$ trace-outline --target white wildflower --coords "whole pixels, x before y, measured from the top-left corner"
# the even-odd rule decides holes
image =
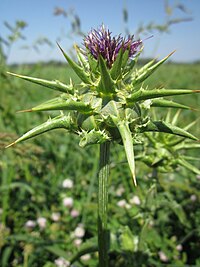
[[[69,267],[70,266],[70,262],[61,257],[57,258],[54,262],[55,263],[57,267]]]
[[[25,227],[28,228],[34,228],[36,226],[36,222],[32,220],[29,220],[25,223]]]
[[[76,228],[74,231],[74,236],[78,238],[82,238],[85,234],[85,228],[84,230],[83,226],[80,225],[77,227]]]
[[[55,222],[59,221],[61,216],[59,212],[53,212],[51,216],[51,219]]]
[[[91,260],[91,258],[90,254],[86,254],[82,256],[81,255],[81,260],[86,261],[88,261],[90,258]]]
[[[159,251],[159,254],[158,252],[160,260],[163,262],[167,262],[168,261],[168,257],[166,255],[163,251]]]
[[[62,184],[62,187],[65,188],[69,189],[73,188],[74,184],[72,180],[70,179],[65,179]]]
[[[122,207],[122,208],[126,207],[127,203],[125,199],[123,199],[117,202],[117,206]]]
[[[125,191],[124,187],[122,186],[121,186],[117,188],[116,192],[116,196],[121,197],[122,195]]]
[[[178,244],[176,247],[177,251],[182,251],[183,247],[181,244]]]
[[[140,198],[136,195],[132,197],[129,202],[130,202],[130,204],[140,205],[141,203]]]
[[[82,243],[82,239],[78,238],[77,237],[74,241],[74,245],[77,247],[79,247]]]
[[[39,217],[37,220],[37,222],[40,228],[43,229],[46,227],[47,219],[43,217]]]
[[[193,194],[190,196],[191,201],[194,202],[197,200],[197,196]]]
[[[69,197],[65,197],[63,200],[63,205],[66,207],[71,208],[73,205],[73,201],[74,203],[73,198]]]
[[[79,216],[80,214],[80,212],[78,210],[74,209],[73,210],[72,209],[70,213],[71,217],[75,218]]]

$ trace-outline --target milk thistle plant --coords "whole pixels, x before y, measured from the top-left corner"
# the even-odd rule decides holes
[[[74,61],[64,52],[62,48],[58,45],[68,63],[81,80],[81,84],[75,84],[71,80],[69,84],[65,84],[57,80],[52,81],[9,73],[10,74],[23,79],[61,92],[59,96],[41,104],[28,110],[23,110],[28,112],[57,110],[61,111],[60,115],[47,121],[29,131],[14,142],[8,146],[10,146],[54,129],[63,128],[68,132],[80,136],[79,146],[83,147],[96,144],[100,145],[99,171],[98,174],[98,239],[99,267],[108,267],[108,254],[109,250],[108,243],[107,211],[108,199],[108,185],[110,144],[114,142],[123,145],[133,181],[134,185],[136,185],[134,146],[142,142],[141,136],[148,132],[161,132],[175,135],[190,139],[197,140],[197,138],[185,130],[160,120],[155,121],[150,116],[150,112],[147,112],[147,105],[150,111],[152,107],[169,107],[180,108],[178,103],[163,99],[163,97],[196,93],[200,90],[157,88],[149,90],[148,87],[144,87],[143,82],[159,67],[170,57],[173,52],[160,61],[152,60],[140,69],[136,69],[135,65],[143,49],[143,42],[140,40],[135,40],[133,36],[123,37],[120,35],[113,37],[110,31],[103,25],[96,30],[94,28],[83,40],[84,47],[76,47],[78,63]]]

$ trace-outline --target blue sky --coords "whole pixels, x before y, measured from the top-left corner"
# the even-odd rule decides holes
[[[35,62],[39,60],[43,60],[47,61],[51,59],[62,60],[62,56],[56,45],[56,41],[59,36],[61,37],[60,43],[63,48],[67,50],[71,47],[74,42],[81,44],[81,39],[68,35],[71,28],[69,19],[59,16],[53,16],[54,7],[61,7],[67,10],[74,8],[75,13],[80,17],[81,23],[81,28],[84,32],[88,32],[92,28],[97,27],[103,23],[112,31],[114,35],[124,32],[125,25],[122,18],[122,10],[125,4],[128,10],[129,17],[127,25],[133,34],[142,22],[145,26],[152,21],[159,24],[163,24],[166,20],[166,15],[164,11],[164,0],[102,0],[100,1],[88,0],[2,0],[0,2],[0,35],[5,38],[10,33],[3,24],[5,20],[13,26],[16,20],[25,20],[29,26],[24,29],[23,34],[27,40],[16,42],[11,48],[8,59],[8,63],[19,62]],[[188,10],[187,15],[177,8],[172,14],[171,18],[186,18],[193,17],[192,21],[172,25],[170,29],[170,34],[165,33],[161,34],[155,31],[153,37],[144,42],[145,47],[143,56],[150,57],[164,57],[173,50],[177,50],[172,59],[179,62],[192,61],[200,59],[200,0],[169,0],[169,5],[174,5],[180,3],[186,6]],[[39,37],[47,37],[54,44],[54,48],[51,48],[46,45],[41,46],[39,53],[32,49],[22,49],[24,45],[31,47]],[[145,35],[139,35],[143,39],[153,34],[150,32]]]

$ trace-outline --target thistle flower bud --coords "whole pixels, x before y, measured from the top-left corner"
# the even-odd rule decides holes
[[[112,37],[110,31],[106,29],[104,25],[102,25],[99,29],[95,30],[96,29],[92,29],[90,33],[85,37],[84,41],[84,45],[95,59],[98,59],[100,54],[106,62],[108,67],[111,68],[117,57],[121,49],[122,51],[123,52],[128,51],[128,55],[130,58],[132,57],[138,52],[142,45],[142,41],[140,40],[134,41],[134,35],[131,36],[131,35],[126,38],[121,37],[121,35],[116,36]]]

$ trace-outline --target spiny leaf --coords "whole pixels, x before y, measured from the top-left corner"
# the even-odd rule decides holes
[[[150,121],[148,124],[140,128],[140,131],[143,132],[153,131],[154,132],[160,132],[177,135],[180,136],[194,140],[199,140],[195,136],[184,130],[178,127],[171,124],[167,123],[163,121]]]
[[[114,83],[111,77],[107,67],[105,61],[101,55],[99,55],[98,61],[99,65],[99,69],[101,74],[101,78],[98,86],[98,90],[104,94],[107,95],[109,95],[115,92],[114,85]]]
[[[81,67],[68,56],[60,46],[58,43],[58,46],[63,54],[65,58],[69,64],[75,72],[80,78],[83,82],[87,84],[91,84],[91,79],[90,81],[89,77],[86,73],[82,67]]]
[[[180,144],[182,144],[185,140],[184,138],[176,140],[173,139],[175,138],[170,138],[172,139],[168,139],[168,145],[170,146],[174,146]],[[187,131],[188,130],[198,122],[198,119],[194,121],[183,128],[183,130]]]
[[[122,68],[126,69],[125,70],[124,77],[126,77],[125,79],[129,78],[131,76],[134,69],[134,67],[136,64],[140,55],[143,50],[144,46],[142,46],[140,50],[133,59],[132,58],[129,64],[127,64],[127,62],[129,58],[129,50],[126,50],[123,56]],[[125,54],[126,53],[128,54]]]
[[[81,49],[76,45],[73,46],[75,47],[78,59],[81,65],[84,69],[86,71],[88,71],[89,67],[88,59],[87,61],[86,59],[82,52],[81,53]]]
[[[200,90],[196,90],[180,89],[158,89],[146,90],[142,88],[141,89],[137,91],[131,95],[127,98],[127,103],[150,99],[162,97],[180,95],[196,93],[200,93]]]
[[[89,113],[93,111],[92,107],[88,104],[85,104],[84,102],[72,100],[73,99],[68,99],[62,96],[60,96],[45,102],[29,110],[24,110],[25,112],[27,111],[31,112],[32,111],[39,111],[58,110],[75,110],[84,113]],[[21,112],[23,112],[22,110]]]
[[[174,150],[189,149],[200,149],[200,144],[192,143],[180,143],[182,144],[177,144],[174,148],[176,149]]]
[[[61,82],[57,80],[51,81],[43,79],[36,78],[22,75],[17,74],[9,72],[6,72],[9,74],[14,76],[25,80],[33,83],[38,84],[45,87],[53,89],[59,91],[63,92],[67,92],[72,91],[72,87]]]
[[[182,158],[183,159],[178,159],[178,163],[189,170],[198,175],[200,175],[200,170],[198,169],[193,165],[188,162]]]
[[[171,122],[172,125],[176,125],[178,121],[181,111],[180,108],[179,111],[178,109],[176,113],[175,113]]]
[[[152,100],[151,106],[154,107],[174,108],[187,109],[189,110],[193,108],[190,107],[176,102],[170,100],[162,99],[156,99]]]
[[[34,128],[23,135],[15,141],[7,146],[5,147],[7,148],[16,144],[20,142],[34,137],[51,130],[59,128],[64,128],[68,130],[69,130],[72,128],[71,121],[71,117],[69,116],[59,116],[52,119],[50,119],[46,122]]]
[[[134,85],[136,85],[142,82],[146,79],[161,65],[176,51],[174,51],[172,52],[167,56],[152,66],[150,65],[151,66],[146,68],[148,69],[144,69],[144,71],[140,74],[139,75],[139,76],[134,77],[134,79],[132,83]],[[149,64],[152,62],[148,63]]]
[[[112,67],[110,71],[110,74],[112,78],[113,79],[115,80],[116,79],[121,75],[121,71],[123,56],[123,48],[121,48],[118,55],[117,56],[116,60],[114,62]]]
[[[90,51],[86,49],[87,53],[87,57],[89,65],[90,65],[90,69],[92,73],[96,73],[97,71],[98,61],[92,56]]]
[[[94,130],[92,130],[88,132],[84,131],[81,133],[80,134],[82,138],[81,139],[79,143],[80,147],[84,147],[90,145],[96,144],[100,144],[105,142],[109,140],[110,140],[109,136],[103,131],[92,129]]]
[[[135,164],[134,153],[132,136],[131,131],[130,131],[128,122],[124,120],[119,120],[118,118],[111,116],[114,122],[120,133],[124,147],[130,170],[131,170],[133,181],[135,186],[137,185],[136,181],[135,172]]]

